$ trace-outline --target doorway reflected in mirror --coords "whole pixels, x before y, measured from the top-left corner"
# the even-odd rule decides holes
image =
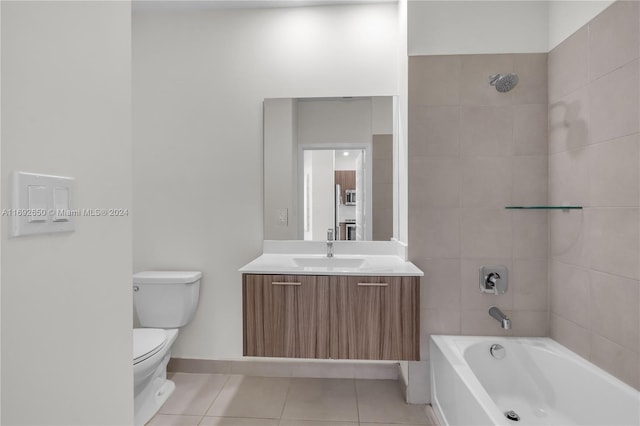
[[[303,172],[304,240],[321,240],[326,234],[328,229],[334,229],[335,240],[365,240],[367,235],[372,235],[372,224],[366,220],[371,216],[367,202],[367,169],[367,152],[371,148],[355,149],[331,149],[328,147],[320,149],[311,149],[303,148]]]

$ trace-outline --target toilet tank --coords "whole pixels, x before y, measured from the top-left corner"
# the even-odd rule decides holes
[[[177,328],[188,324],[193,318],[198,304],[201,274],[199,271],[145,271],[133,275],[133,292],[134,304],[141,327],[166,328]]]

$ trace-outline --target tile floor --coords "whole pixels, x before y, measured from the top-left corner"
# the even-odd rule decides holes
[[[176,390],[156,415],[147,425],[152,426],[380,426],[401,426],[438,425],[430,406],[405,404],[398,381],[391,380],[330,379],[261,377],[239,375],[172,373],[168,375],[176,384]]]

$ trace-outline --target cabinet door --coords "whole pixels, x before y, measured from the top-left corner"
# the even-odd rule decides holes
[[[332,358],[343,359],[403,360],[419,360],[419,277],[376,277],[354,276],[333,276],[330,282],[330,313],[331,317],[330,352]]]
[[[244,331],[243,352],[246,356],[316,358],[327,358],[329,346],[329,314],[328,303],[329,289],[328,276],[257,275],[245,274],[243,278],[243,305]]]

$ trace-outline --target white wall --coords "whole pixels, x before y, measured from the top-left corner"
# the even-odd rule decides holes
[[[546,1],[430,1],[408,0],[408,52],[410,56],[417,55],[480,54],[493,53],[522,53],[545,52],[549,51],[548,40],[548,7]]]
[[[298,153],[296,136],[297,118],[297,100],[290,98],[282,98],[278,99],[265,99],[263,112],[264,122],[264,176],[269,176],[264,181],[264,239],[271,240],[281,239],[286,240],[296,240],[298,233],[298,214],[297,171]],[[286,224],[280,223],[279,210],[286,209],[287,219]]]
[[[614,2],[612,1],[603,1],[592,0],[588,1],[553,1],[549,2],[549,44],[548,51],[550,51],[606,8]]]
[[[397,21],[398,29],[397,54],[396,61],[398,91],[399,95],[394,101],[394,109],[398,114],[394,116],[393,133],[397,139],[393,144],[393,156],[394,160],[393,181],[398,183],[396,189],[393,193],[393,217],[398,219],[393,222],[393,235],[397,237],[398,241],[407,243],[408,239],[408,132],[408,18],[408,0],[399,0]],[[406,365],[401,362],[401,366]]]
[[[8,220],[3,216],[1,234],[2,324],[2,424],[58,425],[123,425],[133,423],[133,387],[131,319],[132,302],[131,287],[131,216],[110,218],[78,217],[74,233],[8,238]],[[82,208],[131,208],[131,99],[130,2],[14,2],[2,1],[2,52],[2,149],[1,153],[2,189],[8,189],[10,172],[17,170],[76,177],[75,206]],[[9,191],[2,191],[2,208],[9,208]]]
[[[393,100],[395,98],[389,97],[372,97],[371,102],[372,124],[372,128],[371,133],[375,135],[393,134],[393,123],[394,119]]]
[[[370,99],[343,99],[338,100],[298,100],[298,112],[297,141],[299,145],[310,144],[355,144],[370,143],[372,135],[372,107]]]
[[[312,201],[311,206],[311,240],[322,240],[326,239],[328,229],[334,228],[334,158],[333,151],[329,150],[318,150],[307,153],[311,158],[311,197]]]
[[[562,0],[540,1],[438,1],[408,0],[408,55],[431,55],[548,52],[613,3],[613,0],[600,0],[570,1]]]
[[[200,305],[194,321],[180,332],[173,356],[187,358],[232,358],[242,355],[241,276],[236,270],[261,253],[263,232],[262,167],[262,103],[264,98],[398,95],[398,25],[396,4],[243,10],[134,12],[133,21],[134,141],[134,268],[194,268],[204,271]]]
[[[0,340],[0,424],[2,419],[1,406],[2,397],[1,390],[1,385],[2,381],[1,372],[1,367],[2,363],[1,358],[2,349],[1,342],[1,337]],[[0,159],[1,159],[2,141],[2,124],[1,101],[0,103]],[[2,8],[0,3],[0,52],[1,52],[2,38]],[[1,331],[1,322],[2,312],[1,308],[2,302],[1,303],[2,284],[2,276],[0,271],[0,329]],[[1,161],[0,162],[0,200],[2,200],[3,193],[2,176],[2,172]],[[1,82],[2,70],[2,66],[1,53],[0,54],[0,82]],[[0,241],[0,270],[1,272],[1,263],[2,245]],[[1,83],[0,84],[0,101],[2,98]],[[0,233],[1,231],[1,224],[0,226]]]
[[[349,156],[345,156],[342,151],[334,151],[335,170],[355,170],[357,165],[356,160],[357,156],[360,155],[361,151],[355,150],[349,152]]]
[[[302,194],[303,200],[300,207],[301,215],[304,216],[300,219],[300,223],[304,226],[301,227],[304,240],[311,240],[313,232],[311,227],[312,221],[311,209],[309,209],[312,203],[311,177],[312,167],[312,155],[303,155],[303,162],[302,173],[304,174],[303,183],[304,187],[302,190]]]

